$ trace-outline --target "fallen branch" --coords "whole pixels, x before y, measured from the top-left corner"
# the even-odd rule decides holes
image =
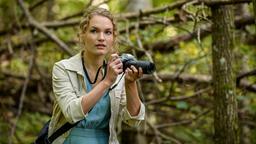
[[[160,74],[162,73],[158,74],[159,78],[163,81],[161,82],[169,82],[169,81],[181,83],[194,83],[210,85],[211,83],[211,76],[207,75],[199,75],[193,74],[195,75],[185,74],[180,74],[178,78],[176,74]],[[251,84],[247,81],[245,80],[241,80],[240,84],[236,87],[239,88],[244,89],[249,91],[252,92],[256,92],[256,84]],[[25,76],[20,74],[14,74],[10,72],[6,71],[1,71],[4,77],[8,77],[20,79],[25,79]],[[154,82],[154,77],[151,75],[144,75],[140,80],[144,82]],[[40,80],[38,76],[31,76],[31,80],[32,80],[35,82]],[[47,77],[47,81],[51,81],[51,77],[49,74]]]
[[[157,128],[147,120],[146,121],[147,125],[154,131],[155,136],[157,140],[157,144],[158,142],[160,144],[161,142],[161,141],[160,137],[164,139],[169,140],[175,143],[176,144],[181,144],[181,142],[175,138],[170,136],[168,136],[159,131],[158,128]]]
[[[236,80],[236,85],[239,85],[241,80],[242,79],[246,77],[255,76],[256,74],[256,69],[252,70],[248,72],[243,73],[238,76]]]
[[[198,0],[198,3],[204,3],[204,4],[209,6],[222,5],[231,5],[235,4],[248,3],[252,2],[252,0],[235,0],[231,1],[219,0],[220,1],[216,0]]]
[[[178,77],[177,78],[175,74],[159,74],[160,80],[161,78],[163,82],[174,81],[181,83],[195,83],[208,84],[208,85],[212,83],[211,76],[205,75],[196,75],[182,74]],[[244,89],[251,92],[256,92],[256,84],[251,84],[247,81],[243,79],[237,87],[243,89]],[[140,80],[147,82],[153,82],[154,80],[154,78],[152,76],[148,75],[149,76],[145,76]]]
[[[69,55],[70,56],[74,55],[73,54],[73,53],[67,45],[63,42],[54,34],[50,32],[47,28],[43,26],[34,19],[26,8],[23,2],[23,0],[18,0],[19,5],[21,8],[23,12],[28,20],[29,24],[33,27],[37,29],[41,32],[46,36],[48,37],[60,47],[62,51],[63,51]]]
[[[176,96],[174,97],[169,95],[165,97],[159,99],[155,99],[145,103],[147,105],[149,105],[159,103],[165,102],[169,100],[172,101],[180,101],[185,100],[196,97],[197,96],[201,95],[201,94],[210,90],[210,87],[197,91],[193,94],[189,96]]]
[[[192,123],[192,122],[197,120],[201,117],[208,114],[211,110],[207,110],[199,114],[194,118],[180,121],[172,123],[168,123],[156,125],[155,127],[158,129],[166,128],[174,126],[183,125]]]

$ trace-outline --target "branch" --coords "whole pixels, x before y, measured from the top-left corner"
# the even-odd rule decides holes
[[[251,84],[247,81],[243,80],[241,80],[240,84],[237,86],[240,88],[247,90],[247,91],[256,92],[256,84]]]
[[[59,39],[56,35],[52,33],[45,27],[40,24],[35,20],[34,19],[29,12],[27,8],[26,10],[24,3],[23,4],[23,0],[18,0],[18,2],[21,8],[28,20],[29,24],[33,27],[37,29],[41,32],[48,37],[58,45],[61,49],[62,50],[70,56],[74,55],[73,54],[73,53],[67,45]]]
[[[163,20],[164,19],[160,20],[141,20],[138,24],[140,29],[144,29],[147,27],[145,26],[160,25],[158,24],[163,25],[168,25],[180,22],[181,21],[174,18],[170,18]],[[134,24],[132,25],[130,25],[128,29],[130,31],[136,28],[136,25]],[[120,29],[119,32],[121,34],[125,33],[127,30],[127,28],[123,28],[125,29]]]
[[[11,129],[9,143],[10,144],[12,143],[12,138],[14,135],[16,128],[17,123],[22,112],[23,104],[26,94],[27,88],[28,88],[28,84],[31,78],[33,66],[34,66],[35,56],[34,47],[31,45],[32,56],[31,57],[29,65],[28,73],[24,83],[24,86],[23,86],[20,98],[18,110],[15,120],[13,123],[13,125]]]
[[[164,80],[163,81],[163,82],[174,81],[181,83],[196,83],[207,84],[211,84],[211,76],[205,75],[196,75],[182,74],[178,77],[177,78],[175,74],[159,74],[160,79]],[[244,89],[251,92],[256,92],[256,84],[251,84],[247,81],[243,79],[237,87],[243,89]],[[153,82],[154,80],[154,78],[152,76],[148,75],[146,76],[142,76],[144,77],[140,80],[147,82]]]
[[[156,13],[160,13],[167,10],[173,10],[173,9],[181,7],[182,5],[191,0],[182,0],[184,1],[177,2],[166,6],[153,9],[145,11],[143,11],[140,13],[132,13],[118,14],[113,17],[116,17],[117,19],[118,20],[132,18],[136,18],[140,15],[146,16],[152,14]],[[83,12],[79,12],[77,13],[72,15],[61,19],[61,21],[49,22],[44,22],[42,25],[49,28],[57,28],[61,27],[68,26],[78,25],[80,21],[80,19],[68,20],[66,20],[74,17],[81,16],[82,16]],[[13,29],[9,29],[9,30],[0,31],[0,35],[3,35],[7,33]],[[30,15],[29,13],[28,11],[28,15]]]
[[[251,15],[247,15],[246,16],[236,17],[235,20],[234,24],[235,22],[235,27],[238,29],[242,28],[249,24],[254,24],[254,17]]]
[[[74,14],[67,16],[63,18],[60,19],[62,20],[66,20],[71,18],[83,16],[83,13],[85,12],[81,11],[79,12],[78,12]],[[90,0],[87,4],[84,9],[86,9],[92,5],[93,0]],[[102,4],[110,2],[110,0],[105,0],[101,2],[96,5],[97,6],[101,5]]]
[[[166,102],[167,100],[174,101],[180,101],[185,100],[196,97],[196,96],[200,96],[201,94],[210,90],[210,87],[197,91],[193,94],[189,96],[177,96],[173,97],[170,95],[167,96],[159,99],[148,101],[150,102],[146,102],[146,105],[149,105],[159,103]]]
[[[148,15],[160,13],[168,10],[168,11],[172,10],[176,8],[180,8],[182,5],[192,0],[180,0],[174,3],[172,3],[168,5],[161,7],[148,10],[142,10],[138,12],[129,13],[121,14],[116,15],[116,18],[119,19],[130,19],[139,17],[148,16]]]
[[[158,74],[159,78],[163,81],[161,82],[167,82],[172,81],[180,83],[192,83],[206,84],[207,85],[211,84],[211,76],[205,75],[198,75],[192,74],[194,75],[186,74],[180,74],[178,78],[176,74],[160,74],[162,73]],[[236,87],[247,90],[251,92],[256,92],[256,84],[251,84],[247,81],[245,80],[241,80],[240,84]],[[1,70],[3,71],[0,72],[3,74],[4,77],[10,76],[9,77],[20,79],[24,79],[26,78],[22,75],[18,74],[14,74],[10,72]],[[139,80],[146,82],[154,82],[154,77],[151,75],[145,75]],[[31,76],[32,80],[35,81],[39,81],[40,79],[36,76]],[[51,76],[47,76],[47,80],[50,81],[51,81]]]
[[[166,10],[171,10],[175,8],[181,7],[183,3],[184,5],[185,3],[185,1],[184,1],[176,3],[172,4],[171,4],[167,6],[157,8],[140,13],[129,13],[116,15],[114,16],[120,19],[118,20],[122,19],[120,17],[129,18],[131,15],[131,18],[135,18],[135,16],[137,16],[145,14],[145,16],[151,14],[151,10],[152,12],[156,12],[158,13],[162,12]],[[74,16],[81,16],[82,14],[82,12],[78,12],[80,13],[75,14],[70,17],[65,18],[61,19],[61,21],[48,22],[44,22],[41,24],[45,27],[52,28],[58,28],[62,27],[78,25],[80,21],[79,19],[67,20],[68,19],[73,17]],[[139,26],[148,25],[146,24],[150,25],[159,23],[160,22],[144,22]],[[3,35],[9,33],[7,32],[13,30],[11,29],[7,30],[0,31],[0,35]],[[120,30],[120,33],[123,33],[124,31],[125,30]],[[136,26],[132,26],[131,29],[134,29],[135,27]],[[21,27],[25,27],[27,26],[23,26]],[[198,2],[197,2],[198,4],[200,3]],[[187,3],[189,2],[188,0]]]
[[[251,0],[234,0],[230,1],[220,0],[198,0],[199,3],[203,3],[209,6],[220,5],[230,5],[234,4],[249,3],[253,1]]]
[[[74,26],[79,24],[80,20],[74,20],[76,19],[72,20],[68,20],[62,21],[46,22],[43,22],[42,25],[48,28],[59,28],[63,27]]]
[[[167,41],[161,41],[149,44],[147,44],[143,46],[146,50],[152,48],[152,51],[157,51],[164,52],[169,51],[167,52],[174,51],[178,44],[182,41],[190,41],[197,37],[198,34],[200,37],[203,38],[207,36],[211,33],[211,28],[210,24],[205,24],[207,25],[203,25],[199,28],[200,33],[199,34],[197,32],[198,31],[191,32],[193,33],[179,35],[171,38]],[[235,21],[235,24],[236,28],[240,28],[245,26],[249,24],[254,24],[254,17],[252,16],[244,16],[242,17],[237,17]],[[51,23],[42,23],[46,26],[48,26],[48,28],[53,27],[63,26],[70,25],[70,26],[77,22],[74,20],[70,20],[62,23],[61,22]],[[147,24],[152,26],[152,25],[161,23],[161,21],[156,21],[158,22],[140,22],[139,24],[143,25],[141,26],[146,26]],[[43,40],[35,40],[35,44],[38,45],[39,45],[42,43],[48,41],[45,39],[41,39]],[[22,43],[20,44],[14,45],[13,48],[16,49],[23,45],[26,45],[26,43]],[[0,53],[4,53],[7,49],[8,48],[1,47],[0,49]],[[143,54],[142,52],[138,52],[138,55],[142,55]],[[121,30],[121,34],[122,33],[126,30]],[[135,25],[133,25],[132,28],[135,28]],[[165,24],[163,21],[162,24]],[[129,31],[132,29],[128,29]],[[172,21],[171,18],[170,21]]]
[[[35,9],[37,7],[48,1],[49,0],[41,0],[35,3],[35,4],[30,7],[29,6],[29,11],[31,11]]]
[[[145,50],[145,49],[142,43],[141,38],[139,34],[139,19],[136,25],[136,29],[135,34],[137,41],[138,48],[141,52],[142,50],[144,54],[149,58],[150,62],[154,63],[153,62],[153,59],[149,51]],[[161,79],[158,78],[160,77],[158,77],[156,72],[154,72],[153,75],[158,82],[161,82]]]
[[[155,8],[150,10],[146,10],[138,12],[131,13],[117,14],[113,17],[115,17],[119,20],[121,19],[125,19],[136,18],[140,16],[148,16],[152,14],[155,14],[163,12],[169,10],[167,11],[173,10],[173,9],[182,7],[185,4],[189,2],[193,2],[193,0],[183,0],[178,2],[170,4],[166,6]],[[80,21],[79,19],[73,20],[68,20],[66,19],[74,18],[72,17],[82,16],[83,12],[79,12],[77,13],[72,15],[61,19],[62,20],[66,20],[68,21],[49,22],[45,22],[48,23],[44,26],[49,27],[59,27],[56,25],[64,26],[66,22],[68,27],[71,23],[71,25],[75,25],[79,23]],[[229,4],[246,3],[251,2],[251,0],[240,0],[229,2],[231,1],[218,1],[200,0],[198,1],[197,1],[193,4],[199,4],[204,3],[208,5],[223,4]],[[105,3],[109,1],[105,1],[101,3]]]
[[[169,51],[174,51],[178,44],[181,42],[191,41],[192,39],[197,38],[197,35],[200,35],[200,37],[201,39],[211,34],[211,25],[209,24],[204,24],[206,25],[202,25],[199,29],[200,29],[200,33],[198,34],[198,32],[197,30],[192,32],[188,34],[184,34],[180,35],[170,38],[170,40],[166,41],[162,41],[156,42],[152,44],[150,44],[144,45],[145,49],[151,49],[151,47],[153,51],[165,52],[166,51],[171,52]],[[235,24],[236,28],[240,28],[245,26],[249,24],[253,24],[254,22],[254,17],[252,16],[245,16],[241,17],[237,17],[235,21]]]
[[[162,52],[169,51],[167,52],[174,51],[177,45],[182,41],[190,41],[195,38],[197,37],[197,35],[200,35],[201,38],[203,38],[207,36],[211,33],[211,28],[210,24],[205,24],[207,25],[203,25],[198,29],[200,29],[200,33],[198,34],[198,32],[197,30],[193,32],[188,34],[184,34],[173,37],[170,40],[166,41],[162,41],[156,42],[152,44],[148,44],[143,46],[146,50],[152,48],[153,51],[158,51]],[[235,21],[235,24],[236,28],[240,28],[245,26],[249,24],[253,24],[254,22],[254,17],[252,16],[245,16],[241,17],[237,17]],[[65,26],[71,26],[76,24],[76,20],[68,20],[70,21],[58,22],[52,22],[50,23],[46,22],[42,23],[43,25],[48,27],[49,28],[55,28]],[[151,25],[151,26],[157,24],[162,23],[159,21],[155,22],[139,22],[140,26],[144,26]],[[18,48],[22,45],[25,45],[25,43],[21,43],[23,44],[13,45],[14,49]],[[34,42],[38,45],[44,42],[45,42],[45,40],[39,41],[41,40],[38,40]],[[133,24],[130,28],[129,26],[129,31],[136,27]],[[7,48],[1,48],[0,50],[0,54],[1,53]],[[123,33],[127,30],[122,29],[121,31],[120,29],[120,33]],[[165,22],[167,22],[167,24],[171,21],[175,21],[171,19],[170,20]],[[141,54],[142,56],[142,52],[138,52],[140,56]],[[161,24],[165,24],[164,22]]]
[[[174,126],[182,125],[189,124],[203,116],[209,113],[211,110],[207,110],[199,114],[194,118],[180,121],[179,122],[169,123],[157,125],[156,128],[161,129],[162,128],[166,128]]]
[[[209,6],[218,5],[236,4],[243,3],[249,3],[253,1],[249,0],[241,0],[231,1],[215,0],[216,1],[208,0],[180,0],[178,1],[162,7],[156,8],[149,10],[142,10],[139,12],[128,13],[116,15],[117,19],[130,19],[140,17],[146,16],[163,12],[163,11],[167,11],[174,10],[172,9],[183,7],[181,6],[189,2],[195,1],[194,5],[195,4],[199,4],[203,3]]]
[[[24,75],[15,73],[11,71],[3,70],[1,70],[1,74],[3,74],[4,75],[3,80],[9,77],[22,80],[25,80],[26,78]],[[32,75],[30,76],[31,80],[35,81],[39,81],[40,79],[40,77]],[[48,78],[50,81],[50,76]]]
[[[169,140],[175,143],[176,144],[181,144],[181,142],[174,138],[166,135],[161,132],[152,124],[147,120],[146,121],[147,125],[154,131],[155,136],[157,140],[157,143],[161,143],[161,141],[160,137],[164,138],[165,139]]]
[[[252,70],[248,72],[243,73],[238,76],[236,80],[236,85],[239,85],[240,84],[240,80],[246,77],[247,77],[251,76],[256,75],[256,69],[255,69],[253,70]]]

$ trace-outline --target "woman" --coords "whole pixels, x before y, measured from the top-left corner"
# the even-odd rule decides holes
[[[108,144],[118,144],[116,132],[116,125],[119,120],[121,120],[131,126],[138,126],[141,120],[144,120],[145,108],[140,99],[138,93],[136,82],[143,74],[141,67],[138,69],[132,66],[124,71],[121,60],[117,53],[112,53],[115,52],[117,32],[116,24],[111,14],[108,10],[101,8],[90,8],[83,17],[80,26],[79,38],[82,46],[82,51],[76,55],[68,59],[55,63],[52,74],[53,90],[55,97],[53,113],[49,127],[49,136],[57,129],[67,122],[72,123],[80,122],[73,128],[56,139],[53,143],[62,144]]]

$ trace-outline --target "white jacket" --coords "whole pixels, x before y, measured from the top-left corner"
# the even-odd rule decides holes
[[[67,122],[74,123],[83,119],[88,115],[88,113],[84,115],[81,104],[82,96],[86,94],[86,86],[84,80],[85,75],[83,70],[81,56],[81,52],[76,55],[68,59],[61,60],[54,65],[52,73],[52,78],[53,90],[55,98],[54,103],[52,116],[51,121],[49,127],[49,136],[60,127]],[[109,92],[111,108],[111,115],[109,125],[110,136],[109,137],[109,144],[119,144],[118,139],[117,141],[116,126],[118,121],[121,120],[131,126],[139,126],[140,121],[144,120],[145,114],[145,107],[143,103],[141,103],[140,111],[137,116],[131,116],[128,111],[126,107],[126,98],[124,76],[119,83],[114,89]],[[52,144],[63,144],[66,138],[69,134],[70,130],[56,139]],[[120,76],[119,74],[116,82],[119,80]]]

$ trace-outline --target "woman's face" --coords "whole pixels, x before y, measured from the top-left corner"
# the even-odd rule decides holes
[[[85,51],[96,56],[105,55],[109,53],[112,49],[114,41],[113,30],[113,25],[111,20],[106,17],[98,15],[94,15],[90,20],[85,32],[82,33],[82,41],[84,42],[85,46]]]

